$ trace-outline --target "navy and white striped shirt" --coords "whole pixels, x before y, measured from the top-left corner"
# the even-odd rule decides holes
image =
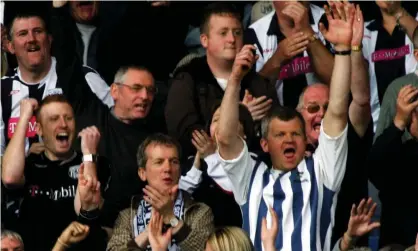
[[[268,213],[268,206],[273,207],[279,218],[279,231],[275,245],[277,250],[298,251],[330,250],[333,221],[337,197],[345,173],[347,154],[347,126],[337,138],[326,135],[321,125],[319,145],[313,156],[304,160],[292,171],[285,172],[269,168],[262,162],[258,162],[251,158],[246,145],[239,156],[232,160],[222,160],[222,164],[232,183],[234,196],[242,210],[244,226],[257,250],[263,250],[261,240],[261,225],[263,216],[267,218],[267,224],[271,226],[271,217]]]

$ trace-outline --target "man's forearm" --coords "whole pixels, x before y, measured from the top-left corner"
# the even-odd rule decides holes
[[[334,68],[332,74],[330,92],[329,106],[324,118],[324,129],[326,134],[332,137],[338,136],[346,126],[347,122],[348,98],[348,94],[350,89],[351,67],[351,62],[350,55],[336,55]],[[335,49],[338,51],[344,51],[349,49],[345,47],[341,47]]]
[[[349,117],[352,124],[357,134],[362,137],[367,129],[369,123],[371,118],[370,97],[370,88],[368,75],[366,63],[364,59],[361,51],[353,51],[351,54],[351,65],[352,69],[351,76],[351,82],[350,87],[353,98],[351,105],[350,103]]]
[[[278,50],[278,48],[276,52],[267,62],[266,62],[263,67],[258,73],[262,76],[270,80],[277,80],[281,69],[281,64],[283,63],[279,60],[277,58],[276,54]]]
[[[414,31],[418,24],[418,22],[415,18],[415,17],[408,14],[406,10],[403,10],[403,16],[399,18],[399,23],[404,30],[405,30],[407,35],[411,41],[414,41],[413,36]]]
[[[24,180],[25,154],[25,141],[29,120],[28,118],[21,117],[17,125],[16,126],[14,134],[5,151],[3,158],[2,175],[2,179],[3,183],[7,186],[20,185]]]
[[[319,39],[314,41],[309,43],[308,46],[308,54],[310,58],[312,67],[313,67],[315,74],[319,77],[320,81],[329,86],[331,79],[331,73],[333,72],[334,58],[328,50],[322,43]]]

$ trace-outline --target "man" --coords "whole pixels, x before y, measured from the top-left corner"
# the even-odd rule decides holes
[[[24,246],[23,241],[21,237],[18,233],[14,232],[4,229],[2,229],[1,234],[1,250],[4,251],[24,251]]]
[[[147,182],[147,186],[143,190],[143,196],[137,196],[133,197],[131,206],[120,213],[115,225],[114,231],[108,245],[107,250],[112,251],[130,248],[142,250],[151,250],[148,238],[148,230],[147,226],[151,218],[151,215],[157,212],[163,217],[164,227],[164,231],[170,231],[172,235],[172,239],[168,250],[204,250],[206,240],[214,229],[213,222],[213,216],[209,207],[204,204],[193,202],[187,193],[177,189],[180,176],[180,163],[181,149],[179,144],[170,137],[162,134],[156,134],[148,137],[141,145],[138,150],[137,157],[139,169],[138,174],[143,182]]]
[[[305,87],[316,82],[330,83],[332,69],[334,61],[332,55],[324,45],[325,41],[319,32],[319,23],[325,21],[323,17],[324,10],[308,2],[292,1],[273,1],[275,10],[251,25],[246,34],[245,44],[253,44],[257,45],[257,54],[259,57],[256,64],[256,70],[260,75],[272,79],[276,84],[277,95],[280,102],[283,105],[295,108],[298,102],[297,98]]]
[[[217,101],[221,100],[229,77],[231,73],[235,56],[241,50],[243,43],[243,30],[239,13],[233,5],[221,3],[213,3],[206,7],[201,24],[201,34],[200,39],[203,46],[206,50],[206,56],[193,60],[184,68],[178,72],[174,78],[169,91],[165,113],[166,121],[169,134],[178,139],[183,147],[185,157],[195,153],[191,143],[192,133],[195,129],[203,129],[207,123],[213,106]],[[240,98],[243,100],[246,88],[255,98],[248,107],[254,118],[258,117],[258,122],[272,106],[278,104],[273,86],[255,73],[250,73],[243,80]]]
[[[404,76],[398,78],[393,81],[388,87],[384,95],[380,110],[379,118],[375,135],[374,139],[376,140],[382,133],[385,129],[389,127],[396,114],[396,103],[397,97],[401,88],[405,86],[410,84],[418,88],[418,73],[415,67],[414,71]],[[418,61],[418,26],[414,31],[412,40],[414,48],[413,54],[416,61]],[[402,140],[404,142],[408,140],[413,138],[409,132],[406,129],[403,133]]]
[[[12,21],[9,28],[10,34],[10,41],[8,44],[9,51],[16,56],[18,65],[13,76],[7,76],[2,78],[1,83],[1,111],[0,115],[1,119],[0,133],[1,155],[3,155],[5,148],[13,135],[20,116],[19,111],[19,105],[21,100],[27,97],[35,98],[39,102],[48,95],[53,94],[60,94],[64,93],[74,107],[76,115],[80,109],[84,109],[87,100],[96,99],[98,97],[105,103],[109,105],[113,105],[113,101],[108,94],[109,88],[103,80],[94,71],[89,68],[82,68],[82,64],[77,62],[74,56],[74,51],[69,47],[62,46],[63,53],[56,53],[57,58],[51,57],[51,47],[52,37],[48,32],[44,19],[36,13],[22,13],[16,16]],[[35,118],[29,120],[29,130],[27,134],[26,145],[26,152],[40,152],[44,148],[38,144],[31,145],[39,141],[35,132]],[[78,95],[80,90],[72,87],[75,82],[79,82],[85,86],[83,93],[86,100],[82,100]],[[54,43],[61,47],[60,39],[54,35]],[[66,41],[68,45],[73,41]],[[32,145],[32,149],[28,148]]]
[[[89,175],[96,185],[99,176],[102,189],[106,187],[109,168],[104,161],[97,159],[97,146],[100,138],[100,134],[95,127],[86,128],[79,133],[81,140],[81,153],[72,150],[71,146],[75,136],[75,123],[73,109],[63,95],[52,95],[45,98],[39,106],[35,99],[24,99],[21,103],[21,116],[14,135],[7,148],[3,159],[2,174],[2,182],[9,189],[20,189],[24,200],[20,206],[19,219],[19,225],[27,250],[50,250],[53,246],[56,239],[69,223],[77,218],[74,209],[74,199],[76,195],[77,182],[80,165],[83,161],[85,175]],[[43,141],[45,146],[45,151],[38,154],[32,153],[25,159],[25,136],[28,129],[28,123],[32,116],[36,108],[36,131]],[[96,164],[97,164],[98,175],[96,173]]]
[[[413,49],[413,33],[418,24],[418,13],[409,14],[402,6],[402,1],[376,1],[379,11],[375,19],[367,23],[366,22],[363,43],[363,53],[365,58],[368,62],[371,88],[371,99],[372,113],[374,124],[374,131],[379,135],[385,128],[380,128],[376,132],[376,127],[379,122],[379,113],[381,108],[384,95],[391,82],[398,78],[414,71],[417,66],[417,61],[414,56]],[[392,123],[390,118],[388,124]],[[396,94],[394,97],[396,101]]]
[[[395,243],[407,247],[413,245],[418,231],[418,206],[414,203],[404,203],[412,198],[416,192],[416,178],[418,174],[416,167],[418,146],[417,140],[418,138],[418,90],[417,86],[409,85],[404,85],[399,92],[396,105],[396,114],[391,124],[376,139],[370,152],[368,164],[370,179],[379,191],[379,197],[382,203],[381,228],[379,241],[381,246],[383,246]],[[408,130],[412,138],[402,143],[402,136]]]
[[[234,66],[222,104],[217,136],[220,157],[225,170],[232,182],[235,199],[242,207],[244,226],[255,246],[255,250],[262,250],[260,231],[263,217],[267,216],[267,224],[271,222],[270,214],[267,214],[268,208],[275,211],[279,217],[280,228],[287,231],[280,231],[275,243],[276,250],[331,250],[331,235],[336,198],[344,175],[347,155],[347,122],[351,64],[350,55],[350,45],[352,37],[352,24],[354,17],[354,6],[348,3],[334,3],[340,13],[344,13],[347,20],[333,20],[330,14],[327,17],[332,29],[324,31],[324,37],[335,45],[336,53],[331,82],[330,101],[320,129],[318,148],[312,156],[305,159],[306,137],[303,116],[290,108],[276,108],[263,120],[261,145],[264,151],[270,153],[272,168],[259,161],[254,161],[249,155],[247,146],[235,131],[238,121],[238,95],[240,87],[240,81],[257,58],[252,56],[250,52],[254,45],[246,45],[236,58]]]
[[[363,37],[363,16],[357,4],[355,19],[353,26],[353,36],[351,42],[351,64],[352,70],[350,87],[352,98],[349,109],[348,130],[347,134],[348,152],[346,171],[338,198],[335,216],[335,225],[333,231],[332,245],[343,235],[348,224],[351,206],[358,203],[364,198],[368,197],[368,178],[365,164],[368,153],[372,143],[373,135],[373,130],[371,122],[370,99],[370,89],[366,70],[364,66],[364,61],[360,47]],[[329,103],[329,86],[322,84],[314,84],[307,87],[302,93],[299,99],[297,109],[302,115],[305,121],[305,130],[307,137],[307,154],[310,155],[314,152],[318,144],[321,123]]]

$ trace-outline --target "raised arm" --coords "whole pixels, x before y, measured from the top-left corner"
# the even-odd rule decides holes
[[[223,159],[228,160],[237,158],[242,151],[244,144],[243,140],[238,136],[237,131],[239,124],[239,105],[240,83],[255,62],[256,58],[251,50],[255,50],[254,45],[245,45],[235,59],[231,75],[228,81],[220,109],[220,115],[218,129],[216,136],[220,154]]]
[[[321,32],[327,40],[335,45],[335,62],[332,73],[330,88],[330,96],[329,105],[323,121],[323,125],[324,131],[328,136],[333,137],[339,136],[343,131],[347,125],[348,103],[350,86],[351,64],[350,54],[352,34],[352,26],[354,18],[354,14],[355,10],[353,4],[336,2],[330,2],[330,5],[333,10],[333,15],[340,15],[342,19],[334,19],[328,7],[325,8],[326,14],[329,24],[329,28],[327,31],[322,23],[320,27]]]
[[[353,35],[351,43],[352,48],[351,57],[351,65],[352,69],[351,76],[351,91],[353,99],[350,104],[349,111],[349,118],[358,136],[363,137],[371,120],[370,91],[369,79],[366,62],[363,56],[361,48],[364,28],[364,21],[362,12],[358,4],[356,7],[355,19],[353,22]]]
[[[22,186],[25,180],[24,176],[25,158],[25,143],[26,133],[28,128],[28,124],[30,120],[33,115],[34,111],[38,106],[38,102],[34,99],[27,98],[22,100],[20,104],[20,117],[19,121],[16,126],[14,134],[7,147],[5,153],[3,157],[2,176],[2,181],[6,187]]]
[[[398,24],[404,29],[407,35],[412,42],[413,40],[413,34],[415,29],[418,25],[418,22],[415,17],[410,15],[401,5],[401,1],[391,1],[393,8],[393,10],[391,11],[396,19]]]

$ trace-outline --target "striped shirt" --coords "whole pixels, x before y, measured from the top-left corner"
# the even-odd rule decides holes
[[[291,171],[285,172],[269,168],[263,162],[255,161],[250,155],[246,145],[239,156],[232,160],[222,160],[222,164],[232,183],[235,200],[241,207],[244,224],[243,228],[248,232],[256,250],[263,250],[261,240],[261,225],[263,216],[267,218],[267,224],[271,226],[271,217],[268,213],[268,206],[273,207],[279,218],[279,231],[275,245],[277,250],[295,251],[300,250],[308,251],[321,250],[330,250],[334,214],[338,192],[344,176],[347,156],[347,126],[337,138],[326,135],[321,125],[319,145],[312,157],[306,159]]]
[[[56,59],[52,57],[51,68],[45,77],[38,83],[27,83],[23,81],[19,68],[16,67],[14,76],[6,76],[1,79],[0,133],[1,156],[3,155],[6,147],[13,134],[20,116],[20,102],[26,98],[34,98],[39,102],[48,95],[57,94],[67,94],[67,92],[76,91],[75,86],[66,86],[67,81],[58,81],[56,69],[57,64]],[[86,66],[82,68],[86,82],[90,89],[102,102],[108,106],[113,106],[113,100],[110,95],[110,88],[98,74],[91,68]],[[30,119],[25,146],[26,153],[28,153],[29,148],[32,143],[40,141],[36,134],[35,127],[35,118]],[[81,98],[85,93],[82,96],[80,93],[76,95]],[[71,78],[63,76],[66,80]]]

